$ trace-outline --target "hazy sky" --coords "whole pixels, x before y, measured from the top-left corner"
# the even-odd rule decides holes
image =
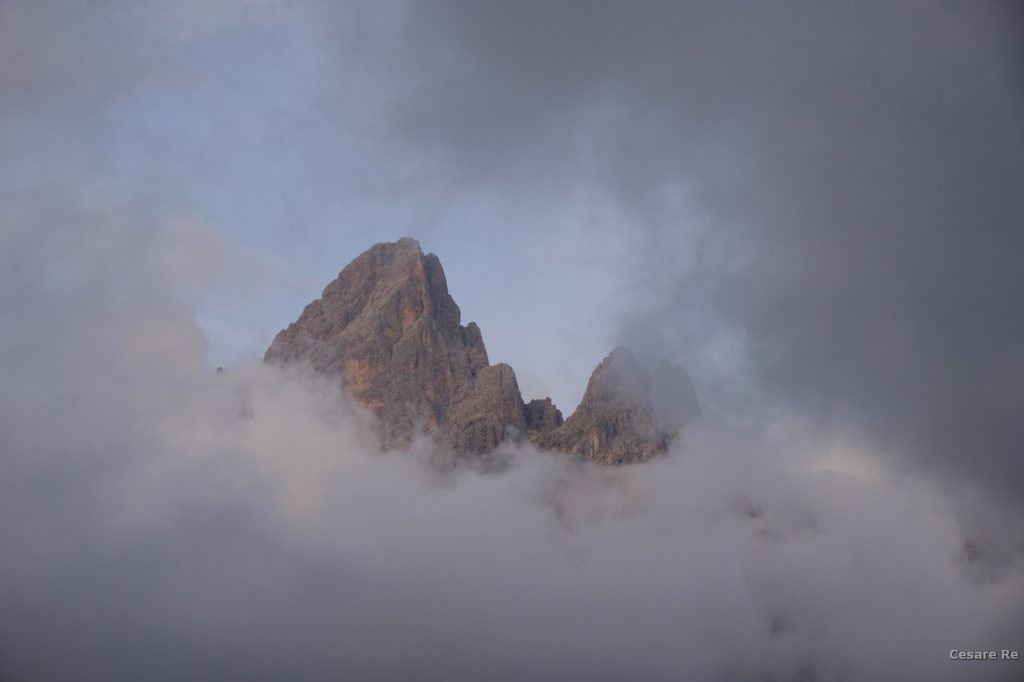
[[[4,591],[40,596],[75,582],[56,568],[39,580],[38,562],[89,560],[88,588],[117,590],[103,566],[128,562],[146,590],[159,578],[116,521],[126,505],[129,527],[184,516],[181,527],[153,539],[155,556],[177,557],[182,546],[218,546],[237,521],[246,528],[234,559],[270,554],[296,586],[336,568],[340,545],[313,530],[297,550],[276,518],[276,486],[298,475],[305,491],[341,428],[346,456],[384,495],[410,496],[397,515],[437,503],[425,517],[439,523],[496,492],[502,503],[443,547],[470,554],[465,580],[494,557],[474,544],[489,522],[515,513],[519,489],[555,463],[530,461],[509,484],[474,479],[441,502],[381,464],[365,464],[358,426],[302,415],[320,391],[303,383],[266,410],[284,415],[244,426],[216,411],[247,390],[269,392],[285,380],[253,366],[272,339],[350,260],[375,242],[410,236],[439,256],[464,320],[479,323],[492,361],[512,364],[526,398],[550,395],[568,416],[596,363],[619,342],[664,355],[690,369],[714,436],[703,447],[710,458],[735,448],[757,463],[785,452],[835,465],[881,486],[848,498],[908,518],[877,540],[816,485],[790,479],[788,458],[751,484],[768,499],[798,498],[841,527],[824,542],[874,558],[925,534],[917,560],[930,561],[960,540],[957,523],[989,525],[995,575],[983,598],[957,585],[954,568],[936,567],[919,597],[954,594],[907,628],[963,610],[972,617],[920,647],[982,646],[1009,620],[991,608],[994,590],[1017,605],[1021,558],[1024,455],[1024,14],[1012,2],[336,2],[257,0],[149,2],[0,0],[0,357],[4,369],[2,453],[9,462],[4,541],[27,550],[4,568]],[[685,511],[653,493],[635,551],[655,554],[667,531],[709,551],[682,590],[698,609],[700,586],[743,542],[734,526],[717,534],[659,521]],[[155,507],[143,502],[154,473],[132,458],[141,449],[160,471],[187,453],[296,457],[299,473],[221,463],[175,473]],[[560,552],[534,551],[548,529],[534,504],[510,546],[541,563],[492,600],[506,606],[536,583],[566,583]],[[801,593],[802,570],[753,577],[784,582],[804,623],[834,622],[859,595],[825,581]],[[579,545],[597,556],[595,572],[565,603],[579,606],[632,570],[615,556],[630,540],[604,527]],[[778,679],[860,679],[801,638],[802,646],[778,656]],[[280,635],[273,628],[233,639],[211,623],[214,663],[235,643],[249,654]],[[730,463],[699,478],[725,499],[758,477],[738,474]],[[883,594],[900,594],[920,565],[893,561],[879,567]],[[354,542],[373,560],[405,560],[401,541],[367,542],[353,526]],[[96,627],[105,647],[142,616],[127,606]],[[154,639],[212,616],[199,606],[160,618]],[[565,474],[572,509],[592,487],[614,497],[621,488]],[[166,584],[181,587],[223,569],[173,564]],[[666,574],[635,596],[636,618],[672,584]],[[304,643],[320,671],[336,669],[328,643]],[[358,502],[314,516],[318,524],[378,508]],[[209,367],[237,369],[230,387],[206,385]],[[185,511],[194,507],[217,512],[206,537]],[[652,678],[677,664],[653,642]],[[525,609],[510,620],[546,615],[568,629],[587,621]],[[802,566],[816,547],[799,546],[775,557]],[[727,629],[751,616],[746,601],[716,623]],[[744,679],[762,658],[754,654],[722,679]],[[437,590],[445,594],[444,561],[429,552]],[[862,635],[857,624],[898,615],[866,610],[845,634]],[[467,637],[481,613],[469,607],[455,631]],[[252,589],[275,581],[265,573],[234,593],[241,604]],[[42,659],[0,652],[0,673],[9,658],[29,669]],[[585,628],[573,651],[613,632]],[[806,604],[815,591],[838,596],[817,612]],[[631,650],[611,648],[609,666],[628,665]],[[87,620],[62,622],[70,639],[90,628]],[[39,501],[56,498],[63,511],[51,519]],[[912,483],[927,489],[880,504]],[[373,588],[384,592],[407,577],[394,574]],[[173,661],[176,649],[154,646],[153,657]],[[204,661],[187,636],[175,645]],[[153,602],[166,611],[174,595],[159,593]],[[601,602],[590,615],[615,613],[616,605]],[[541,638],[524,643],[546,661]],[[877,680],[901,666],[868,668]],[[173,427],[210,436],[181,440]],[[696,486],[674,468],[666,479]],[[318,602],[313,588],[294,597]],[[713,655],[700,664],[721,673]]]
[[[640,3],[527,2],[523,3],[115,2],[8,2],[0,6],[1,187],[8,212],[61,199],[101,210],[131,211],[139,226],[200,223],[222,242],[227,256],[214,287],[195,292],[194,304],[214,366],[258,358],[271,339],[352,258],[374,242],[411,235],[440,256],[465,321],[478,321],[493,360],[512,363],[528,396],[551,394],[566,413],[573,410],[592,366],[618,342],[646,345],[688,365],[713,407],[722,400],[785,403],[966,477],[1013,494],[1023,486],[1024,364],[1023,268],[1024,150],[1020,12],[1009,3]]]

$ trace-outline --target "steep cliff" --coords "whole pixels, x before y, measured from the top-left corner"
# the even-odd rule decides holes
[[[264,357],[268,363],[306,362],[319,372],[339,376],[350,394],[380,418],[382,442],[385,448],[406,445],[418,430],[441,434],[444,440],[464,452],[485,452],[503,439],[506,426],[523,429],[522,401],[512,369],[503,365],[490,367],[479,328],[472,322],[462,327],[460,310],[450,295],[441,265],[436,255],[423,253],[417,241],[406,238],[394,243],[377,244],[351,262],[324,290],[320,298],[307,305],[300,317],[277,335]]]

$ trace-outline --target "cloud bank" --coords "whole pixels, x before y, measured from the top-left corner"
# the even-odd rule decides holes
[[[1021,13],[1006,3],[646,3],[639,9],[616,3],[348,3],[43,3],[0,3],[0,392],[0,679],[597,679],[790,680],[1017,679],[1020,668],[948,660],[949,649],[1020,648],[1022,621],[1022,461],[1024,237],[1024,120],[1020,82]],[[271,313],[257,280],[311,281],[298,306],[368,243],[406,233],[437,242],[457,299],[469,296],[493,357],[511,362],[535,392],[567,395],[616,341],[669,357],[691,370],[708,418],[667,459],[641,467],[600,470],[511,446],[503,473],[431,471],[426,451],[376,453],[364,415],[328,381],[242,362],[219,375],[209,369],[210,318],[258,350],[299,308]]]
[[[755,441],[709,426],[692,430],[681,448],[653,464],[611,469],[575,464],[560,456],[509,447],[502,473],[431,471],[427,451],[376,453],[365,416],[330,381],[254,364],[214,374],[205,366],[203,340],[188,312],[189,290],[169,252],[193,262],[216,247],[193,225],[138,231],[127,216],[77,207],[75,224],[60,222],[61,209],[47,225],[5,222],[4,264],[18,295],[4,295],[0,435],[5,474],[0,481],[0,541],[7,550],[0,565],[0,670],[6,679],[338,679],[651,679],[796,680],[1009,678],[1018,672],[1005,665],[949,661],[949,648],[1015,647],[1024,614],[1024,554],[983,554],[997,545],[960,522],[955,504],[924,482],[898,478],[866,465],[872,457],[798,420],[777,423]]]
[[[618,339],[682,359],[709,386],[724,386],[741,374],[753,405],[726,405],[724,411],[750,413],[758,402],[784,403],[827,426],[861,432],[911,469],[926,468],[956,487],[973,486],[1019,506],[1024,476],[1020,445],[1024,440],[1024,320],[1018,312],[1024,281],[1019,254],[1024,253],[1024,198],[1024,93],[1020,86],[1021,13],[1005,3],[774,3],[751,8],[747,3],[648,3],[641,9],[592,2],[584,13],[574,2],[450,3],[415,5],[380,36],[387,48],[368,62],[386,99],[378,133],[406,156],[431,159],[430,175],[463,193],[474,189],[533,206],[536,220],[550,202],[580,203],[575,243],[611,242],[618,253],[607,273],[626,294],[611,300]]]

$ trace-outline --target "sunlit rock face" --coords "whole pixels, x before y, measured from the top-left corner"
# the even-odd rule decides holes
[[[383,448],[405,447],[419,433],[433,434],[438,445],[456,454],[484,455],[505,440],[527,438],[541,448],[554,449],[604,463],[623,463],[644,460],[665,449],[685,423],[699,412],[692,384],[682,369],[665,364],[654,373],[638,364],[629,349],[617,348],[594,372],[581,405],[567,421],[549,398],[523,402],[513,368],[505,364],[490,365],[480,330],[474,323],[462,326],[460,310],[449,293],[442,267],[436,255],[423,253],[417,241],[406,238],[394,243],[377,244],[356,258],[324,290],[320,298],[307,305],[300,317],[277,335],[264,357],[272,364],[305,363],[318,372],[339,377],[350,395],[378,417]]]
[[[279,364],[302,361],[310,364],[316,371],[339,376],[350,394],[379,417],[384,448],[406,445],[419,429],[436,434],[452,419],[468,420],[471,406],[483,400],[475,394],[476,376],[489,365],[480,330],[472,323],[462,327],[460,310],[449,293],[442,266],[434,254],[424,254],[416,240],[402,239],[395,243],[377,244],[356,258],[325,288],[321,297],[307,305],[300,317],[277,335],[264,357],[267,362]],[[490,424],[490,429],[477,428],[466,450],[483,450],[500,442],[501,425]],[[505,393],[495,390],[488,376],[482,384],[491,398],[521,403],[514,377],[503,385]],[[496,404],[494,415],[509,412]],[[464,406],[456,415],[451,408],[457,403]],[[521,409],[513,425],[522,426]]]

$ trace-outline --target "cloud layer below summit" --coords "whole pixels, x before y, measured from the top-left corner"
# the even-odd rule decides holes
[[[1024,235],[1024,120],[1020,82],[1021,14],[1006,4],[779,3],[765,8],[728,3],[590,3],[402,3],[37,3],[0,4],[0,231],[0,543],[0,678],[181,679],[200,669],[216,679],[486,677],[747,679],[766,672],[778,679],[1014,678],[1006,666],[948,662],[949,648],[1012,648],[1021,623],[1022,462]],[[328,383],[259,366],[253,359],[355,253],[408,233],[440,256],[464,318],[479,323],[492,359],[514,365],[525,395],[551,395],[568,415],[595,363],[620,341],[685,364],[697,385],[707,422],[669,459],[644,467],[598,471],[523,449],[502,475],[430,473],[416,452],[373,456],[363,416]]]
[[[962,680],[964,663],[946,659],[951,646],[1011,647],[1024,622],[1024,558],[997,506],[966,520],[959,502],[927,482],[893,473],[862,443],[843,441],[794,414],[744,434],[709,423],[688,429],[681,446],[664,459],[620,469],[574,464],[565,457],[508,445],[500,454],[509,466],[500,473],[431,471],[424,443],[408,452],[376,454],[369,416],[350,405],[335,382],[255,364],[209,371],[201,332],[188,312],[189,291],[208,274],[182,282],[183,263],[217,262],[215,240],[195,225],[142,232],[105,214],[64,227],[5,225],[3,265],[13,287],[4,298],[0,430],[5,473],[0,482],[0,541],[7,550],[0,566],[0,673],[13,679],[179,679],[201,673],[221,679],[335,678],[514,679],[746,679],[767,673],[779,679],[898,679],[923,672],[933,680]],[[973,679],[1008,679],[1014,670],[995,664],[970,669]],[[73,265],[53,256],[73,252]]]

